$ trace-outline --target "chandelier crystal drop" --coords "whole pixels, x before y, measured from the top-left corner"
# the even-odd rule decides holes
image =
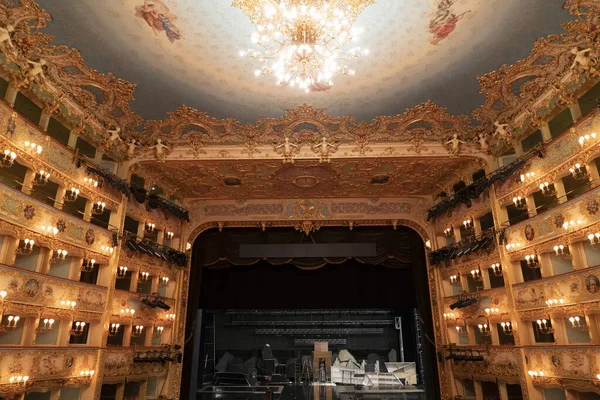
[[[376,0],[235,0],[233,6],[242,10],[256,27],[256,31],[250,35],[250,39],[258,48],[241,51],[240,56],[255,59],[264,64],[254,72],[256,76],[274,75],[277,85],[296,87],[307,91],[325,91],[333,86],[333,75],[354,75],[355,71],[346,64],[349,60],[355,59],[368,54],[368,50],[351,44],[356,42],[363,30],[353,27],[354,22],[367,6],[373,4]]]

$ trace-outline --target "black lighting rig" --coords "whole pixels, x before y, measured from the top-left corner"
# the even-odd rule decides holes
[[[131,250],[139,253],[146,254],[152,257],[156,257],[176,266],[183,267],[187,267],[188,256],[184,253],[176,250],[164,245],[161,245],[145,238],[141,239],[129,232],[125,232],[124,238],[126,247]]]
[[[154,308],[158,308],[162,309],[166,311],[170,310],[170,306],[165,303],[162,299],[164,299],[162,297],[155,294],[155,295],[144,297],[141,301],[143,304],[149,307]]]
[[[449,361],[453,361],[456,363],[462,362],[463,363],[471,362],[475,363],[484,362],[486,358],[485,356],[489,354],[489,350],[487,344],[484,349],[475,349],[455,348],[453,343],[445,348],[445,351],[438,352],[438,358],[440,361],[445,360]]]
[[[153,363],[164,364],[170,362],[181,363],[182,359],[182,353],[180,345],[163,344],[160,349],[143,351],[138,351],[134,353],[133,362],[136,363]]]
[[[489,229],[477,237],[475,236],[471,236],[464,239],[457,243],[449,245],[433,251],[429,253],[430,264],[435,265],[467,255],[474,252],[488,249],[494,242],[495,231]]]

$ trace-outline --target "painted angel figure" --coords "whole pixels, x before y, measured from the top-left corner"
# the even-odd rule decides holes
[[[321,142],[313,146],[313,151],[318,152],[320,156],[320,158],[319,162],[330,162],[330,159],[331,153],[330,149],[334,149],[337,147],[336,146],[328,142],[326,137],[324,136],[323,135]]]
[[[459,139],[457,133],[454,133],[451,139],[446,142],[446,144],[450,144],[452,154],[456,154],[459,152],[460,148],[460,143],[465,144],[465,142],[464,141]]]
[[[433,45],[437,45],[441,41],[448,37],[456,28],[458,23],[467,13],[472,12],[469,10],[458,15],[453,12],[452,8],[456,0],[438,0],[437,10],[432,15],[429,26],[429,31],[432,36],[430,41]]]
[[[279,150],[279,149],[283,148],[283,151],[284,163],[293,163],[294,161],[293,157],[294,153],[298,150],[299,147],[290,141],[288,137],[285,137],[284,143],[281,144],[275,147],[275,150]]]
[[[169,151],[169,147],[162,143],[162,142],[160,138],[156,140],[156,144],[154,146],[148,147],[151,149],[155,149],[157,159],[163,159],[165,155],[165,150]]]
[[[494,125],[495,129],[494,136],[499,135],[503,138],[508,139],[511,137],[511,133],[507,130],[508,124],[502,124],[498,121],[495,121],[493,125]]]
[[[0,25],[0,43],[5,43],[7,44],[9,48],[14,49],[14,46],[11,39],[11,35],[10,34],[15,30],[13,26],[9,24],[5,26],[7,27],[1,27]]]
[[[161,31],[165,32],[170,42],[172,43],[183,38],[179,30],[174,24],[174,22],[177,18],[177,16],[171,13],[169,8],[160,0],[145,0],[143,6],[136,6],[136,16],[145,20],[147,24],[151,27],[156,35]]]
[[[129,143],[127,145],[127,156],[129,159],[133,158],[136,147],[138,147],[138,145],[135,139],[131,139]]]

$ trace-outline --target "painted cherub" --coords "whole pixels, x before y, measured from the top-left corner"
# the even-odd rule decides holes
[[[495,121],[493,125],[494,125],[495,129],[493,136],[500,135],[503,139],[508,139],[512,136],[508,129],[507,130],[508,124],[502,124],[498,121]]]
[[[151,149],[155,149],[157,159],[163,159],[165,155],[165,151],[169,151],[169,147],[162,143],[161,139],[160,138],[156,140],[156,144],[154,146],[148,147]]]
[[[319,162],[330,162],[330,158],[332,151],[331,153],[330,149],[334,149],[334,150],[338,147],[328,142],[326,137],[324,136],[323,135],[321,142],[316,144],[312,147],[315,152],[319,153],[320,157]]]
[[[293,163],[294,161],[293,157],[294,153],[298,150],[299,147],[290,141],[288,137],[285,137],[284,141],[285,142],[275,147],[275,150],[279,150],[279,149],[283,148],[283,151],[284,163]]]
[[[136,140],[132,138],[128,144],[127,145],[127,157],[130,159],[134,157],[134,153],[137,146],[138,147],[137,141]]]
[[[457,154],[460,150],[460,144],[466,144],[464,141],[459,139],[457,133],[454,133],[451,139],[446,142],[447,146],[449,143],[450,147],[450,150],[452,154]]]

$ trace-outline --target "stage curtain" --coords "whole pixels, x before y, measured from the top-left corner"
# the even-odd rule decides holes
[[[212,230],[204,232],[200,237],[200,243],[199,266],[213,268],[224,268],[233,265],[253,265],[260,261],[260,258],[240,258],[239,250],[241,244],[288,244],[309,243],[330,244],[339,243],[376,243],[376,255],[372,257],[353,257],[359,262],[371,265],[383,265],[394,268],[406,268],[411,266],[410,232],[403,228],[394,229],[385,227],[361,227],[350,230],[349,228],[333,227],[319,230],[308,235],[292,229],[274,228],[263,231],[256,229]],[[308,270],[320,268],[328,264],[340,264],[346,261],[351,257],[337,257],[333,258],[269,258],[265,260],[274,265],[292,264],[299,268]]]

